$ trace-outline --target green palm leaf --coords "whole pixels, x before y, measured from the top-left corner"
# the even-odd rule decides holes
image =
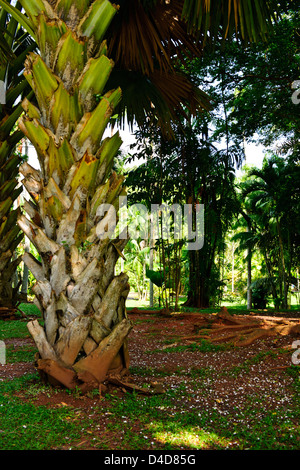
[[[0,44],[0,79],[6,81],[6,101],[0,105],[0,264],[1,268],[0,275],[0,305],[11,307],[19,301],[17,290],[12,287],[12,278],[21,258],[13,259],[14,251],[24,237],[17,224],[17,218],[20,211],[14,207],[22,189],[18,184],[19,165],[21,160],[15,153],[16,146],[24,135],[17,127],[17,122],[23,112],[20,99],[28,94],[30,89],[22,74],[26,55],[36,47],[28,33],[23,30],[18,22],[10,13],[16,14],[20,18],[21,4],[17,2],[15,8],[7,1],[8,11],[1,7],[0,14],[0,29],[1,33]],[[23,23],[27,25],[25,19]]]
[[[19,9],[9,3],[8,1],[4,0],[0,0],[0,6],[12,16],[24,29],[26,31],[30,34],[33,39],[35,39],[34,26],[32,22],[25,15],[19,11]]]
[[[235,35],[243,42],[254,42],[261,38],[265,38],[274,18],[276,17],[274,3],[262,0],[184,0],[183,5],[182,16],[188,24],[190,33],[201,31],[208,40],[217,38],[220,34],[225,38],[231,35]]]
[[[254,41],[265,35],[275,14],[271,3],[260,0],[184,0],[171,0],[173,2],[132,0],[119,0],[119,10],[109,26],[114,10],[110,5],[106,6],[108,13],[107,24],[100,28],[97,15],[103,6],[101,0],[94,2],[90,13],[82,17],[78,25],[80,34],[93,36],[99,42],[108,27],[106,35],[109,45],[108,55],[113,58],[116,65],[115,70],[122,72],[120,79],[131,71],[135,83],[140,75],[138,82],[147,90],[146,97],[142,102],[145,108],[141,110],[141,102],[137,100],[131,106],[127,103],[120,107],[119,118],[122,123],[127,115],[131,125],[135,116],[139,124],[144,117],[154,113],[159,124],[166,133],[170,133],[171,120],[179,114],[184,115],[185,107],[194,112],[209,108],[209,99],[205,94],[200,92],[174,70],[172,63],[174,57],[184,60],[188,54],[195,56],[202,53],[204,43],[235,34],[245,42]],[[51,18],[58,13],[63,21],[69,24],[71,8],[75,8],[81,12],[86,11],[88,2],[55,1],[49,2],[41,0],[34,2],[24,0],[20,2],[26,11],[27,17],[8,4],[7,0],[0,0],[0,5],[5,8],[35,37],[36,16],[45,10]],[[124,92],[124,96],[134,98],[129,86]],[[56,31],[52,39],[55,44],[59,32]],[[45,46],[40,39],[41,52],[45,51]],[[124,88],[129,80],[124,77]],[[41,22],[39,35],[42,28],[45,23]],[[47,29],[54,34],[54,28]]]

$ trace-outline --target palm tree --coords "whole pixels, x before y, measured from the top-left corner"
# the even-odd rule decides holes
[[[238,241],[238,247],[237,251],[241,252],[246,251],[247,253],[245,260],[247,263],[247,308],[249,311],[252,307],[253,301],[252,263],[252,257],[255,250],[259,250],[263,257],[268,275],[264,280],[264,285],[268,285],[268,290],[271,291],[275,306],[278,298],[274,272],[274,265],[272,255],[274,240],[273,236],[268,229],[269,228],[266,224],[266,219],[262,223],[261,216],[253,211],[251,196],[249,193],[246,198],[243,195],[243,200],[239,201],[240,205],[240,215],[237,219],[234,228],[238,228],[240,230],[233,235],[232,241]],[[243,188],[243,181],[240,186]]]
[[[299,192],[298,183],[293,183],[299,179],[295,176],[299,173],[298,169],[296,165],[291,165],[282,158],[274,156],[264,161],[262,169],[253,168],[248,173],[248,180],[244,183],[243,192],[243,196],[248,198],[252,213],[255,215],[259,225],[258,233],[256,237],[261,240],[261,247],[264,248],[265,261],[271,278],[271,269],[266,250],[267,242],[267,237],[270,238],[272,244],[276,239],[276,251],[278,254],[278,270],[280,274],[279,287],[283,298],[282,307],[288,309],[288,293],[290,278],[290,258],[291,232],[296,231],[297,222],[290,217],[294,210],[296,192]],[[275,285],[272,287],[273,295],[276,295]]]
[[[26,56],[35,46],[17,22],[2,8],[0,15],[0,30],[2,35],[0,49],[0,83],[5,84],[6,92],[0,105],[0,307],[11,308],[17,304],[20,299],[17,293],[19,286],[12,287],[12,280],[17,267],[22,257],[13,257],[15,249],[23,238],[23,234],[17,224],[19,210],[15,207],[17,199],[22,191],[22,187],[18,186],[18,177],[20,158],[15,151],[17,144],[24,135],[15,125],[23,110],[19,99],[27,92],[29,87],[27,81],[23,78],[22,73]],[[21,8],[19,2],[16,7]]]
[[[276,17],[270,2],[247,0],[119,0],[120,10],[113,20],[108,30],[109,57],[113,58],[115,65],[111,77],[112,83],[122,88],[123,98],[118,108],[119,118],[122,125],[125,118],[132,124],[135,120],[140,127],[145,121],[146,116],[149,122],[154,115],[162,132],[167,135],[172,135],[171,122],[178,119],[178,115],[186,117],[190,113],[195,114],[203,109],[209,109],[210,99],[182,73],[182,65],[196,57],[202,55],[204,49],[213,47],[214,43],[234,35],[239,43],[247,43],[266,38],[271,22]]]
[[[43,315],[44,329],[37,321],[29,323],[28,327],[36,343],[39,353],[38,367],[54,383],[59,382],[70,388],[79,387],[86,390],[104,381],[112,371],[123,374],[128,368],[127,338],[132,326],[126,314],[125,302],[129,289],[127,274],[114,275],[115,264],[126,243],[126,238],[98,237],[99,224],[104,229],[111,221],[112,211],[100,216],[98,210],[104,202],[118,209],[118,196],[125,194],[122,186],[123,178],[112,171],[113,160],[122,142],[118,133],[103,139],[103,134],[122,97],[121,88],[107,89],[113,65],[107,54],[107,44],[103,39],[118,9],[107,0],[21,0],[26,16],[4,0],[0,0],[0,5],[7,9],[27,30],[37,42],[40,54],[29,53],[25,65],[25,76],[35,93],[37,107],[27,99],[22,102],[25,114],[20,121],[19,127],[36,148],[40,163],[40,171],[36,170],[26,163],[19,168],[24,178],[24,185],[32,197],[23,205],[28,217],[22,214],[17,223],[38,250],[41,261],[26,253],[23,259],[37,280],[34,290],[36,301]],[[262,6],[262,2],[255,1],[249,3]],[[155,6],[169,2],[153,2]],[[207,16],[211,11],[206,6]]]
[[[122,177],[111,171],[114,157],[121,144],[120,134],[101,140],[105,129],[121,96],[120,88],[102,94],[113,65],[106,55],[106,45],[102,38],[117,9],[107,1],[95,1],[89,9],[88,2],[72,2],[72,9],[68,2],[58,2],[55,9],[49,3],[23,1],[24,6],[41,54],[30,53],[25,64],[25,76],[35,93],[38,107],[25,98],[23,105],[26,114],[20,118],[19,127],[35,146],[40,161],[40,172],[25,163],[20,167],[24,185],[32,198],[23,205],[28,217],[21,215],[17,223],[38,250],[41,262],[26,252],[24,260],[37,280],[34,291],[45,322],[44,330],[36,321],[28,325],[36,342],[41,358],[39,365],[52,378],[71,388],[79,385],[104,381],[109,368],[120,370],[128,368],[128,357],[125,340],[131,328],[131,323],[126,316],[125,301],[129,288],[127,275],[114,276],[114,267],[126,240],[98,239],[96,227],[99,217],[97,209],[104,202],[117,208],[118,197],[122,192]],[[111,215],[110,210],[102,221],[104,228]],[[98,101],[94,95],[102,96]]]

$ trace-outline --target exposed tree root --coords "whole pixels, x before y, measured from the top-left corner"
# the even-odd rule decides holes
[[[105,391],[106,384],[120,388],[124,393],[129,391],[148,395],[159,393],[164,393],[160,384],[155,384],[150,388],[136,386],[129,374],[129,360],[126,337],[132,326],[130,319],[124,319],[112,331],[107,337],[100,341],[99,346],[81,359],[73,361],[75,356],[72,351],[72,338],[67,341],[64,353],[57,356],[58,346],[53,348],[46,340],[44,331],[37,321],[28,323],[29,329],[38,347],[39,353],[37,360],[37,366],[40,373],[50,384],[63,386],[69,389],[80,389],[83,394],[98,388],[100,395]],[[199,342],[202,338],[213,343],[230,343],[237,347],[242,347],[250,345],[257,340],[262,338],[291,335],[300,337],[300,318],[267,317],[256,315],[230,315],[225,307],[219,313],[211,314],[187,314],[194,327],[195,334],[180,337],[174,345],[167,345],[164,349],[185,342],[189,344]],[[84,344],[85,336],[81,334],[79,344]],[[76,344],[78,343],[76,333]],[[78,330],[82,333],[83,329]]]
[[[194,334],[182,337],[172,344],[164,346],[163,349],[169,348],[185,341],[190,344],[198,341],[202,339],[208,340],[214,343],[226,343],[230,342],[236,346],[247,346],[259,339],[272,336],[285,336],[287,335],[300,336],[300,318],[294,318],[278,317],[258,315],[250,311],[248,315],[230,315],[226,307],[222,307],[220,312],[211,314],[206,313],[194,312],[181,314],[176,312],[170,312],[171,316],[179,318],[182,314],[194,324]],[[140,310],[135,308],[127,313],[156,314],[166,315],[164,311],[160,311]]]
[[[0,320],[3,319],[3,320],[8,319],[12,319],[16,318],[16,313],[19,311],[22,315],[24,318],[24,314],[16,307],[0,307]]]
[[[221,312],[217,314],[210,315],[209,320],[209,326],[207,323],[208,318],[205,314],[201,327],[200,317],[194,327],[196,329],[208,327],[203,334],[200,333],[193,337],[181,339],[208,339],[214,343],[221,343],[230,342],[237,346],[248,346],[258,339],[266,337],[282,335],[282,336],[291,335],[300,336],[300,319],[277,317],[267,317],[255,315],[245,315],[241,316],[228,314],[226,307],[222,307]]]
[[[106,374],[101,383],[90,373],[86,371],[76,373],[73,369],[65,367],[53,360],[49,359],[37,359],[37,367],[41,377],[45,382],[49,383],[53,386],[62,386],[70,390],[79,390],[84,394],[89,392],[98,388],[100,396],[107,390],[107,385],[111,385],[119,388],[124,392],[133,392],[145,395],[152,395],[165,393],[165,391],[159,383],[152,383],[151,388],[141,387],[134,384],[128,370],[120,368],[116,369],[110,369]]]
[[[230,315],[225,307],[222,307],[220,312],[215,314],[208,314],[194,313],[185,315],[193,322],[195,334],[182,337],[175,343],[171,345],[166,345],[163,349],[178,345],[184,341],[188,342],[189,344],[197,342],[202,339],[208,340],[213,343],[231,343],[237,347],[247,346],[259,339],[272,336],[288,336],[286,335],[300,336],[300,319],[296,318],[261,316],[253,314],[245,315]]]
[[[151,384],[152,388],[146,388],[140,387],[134,384],[127,381],[122,380],[116,376],[112,376],[108,378],[108,383],[112,384],[121,388],[122,389],[138,393],[145,395],[161,394],[165,392],[161,384],[157,383],[153,383]]]

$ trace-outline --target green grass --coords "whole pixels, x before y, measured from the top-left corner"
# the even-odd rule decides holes
[[[250,367],[253,365],[261,363],[265,360],[270,357],[275,358],[279,355],[285,354],[289,354],[290,356],[290,351],[285,349],[280,349],[275,352],[273,351],[263,351],[258,353],[254,356],[240,364],[231,368],[227,373],[235,377],[237,377],[240,373],[245,372],[249,372]]]
[[[82,429],[88,429],[89,425],[88,421],[71,407],[62,407],[58,409],[41,406],[35,406],[34,402],[29,401],[25,401],[15,396],[14,393],[30,388],[32,381],[35,377],[31,375],[25,376],[20,379],[15,379],[11,382],[0,382],[0,422],[1,450],[46,450],[52,448],[60,448],[71,445],[69,444],[82,436]],[[42,391],[39,386],[39,393]]]
[[[129,298],[126,302],[127,309],[138,308],[144,310],[159,310],[158,303],[155,303],[153,307],[150,308],[149,301],[142,301],[135,299]],[[230,313],[239,314],[239,313],[244,314],[248,312],[247,308],[246,303],[236,302],[228,302],[224,301],[221,305],[226,307]],[[35,305],[31,303],[24,303],[19,306],[20,310],[28,316],[32,316],[41,317],[41,313]],[[199,311],[199,309],[192,308],[186,307],[183,304],[186,299],[182,297],[179,307],[179,311],[184,312],[188,312]],[[300,306],[297,302],[297,297],[293,295],[290,310],[300,310]],[[201,312],[206,313],[214,313],[220,311],[220,306],[203,309],[202,308]],[[272,306],[271,302],[267,308],[270,312],[274,311],[283,312],[287,311],[280,309],[276,309]],[[251,309],[251,311],[260,313],[260,310],[256,309]],[[163,306],[159,307],[163,309]]]
[[[293,410],[287,409],[283,406],[275,411],[266,409],[262,411],[261,404],[251,402],[243,409],[236,408],[230,415],[224,415],[214,408],[206,409],[200,407],[194,410],[189,409],[189,397],[191,390],[183,383],[163,395],[147,396],[127,394],[121,399],[113,395],[106,395],[106,402],[103,408],[100,401],[91,412],[95,419],[89,418],[75,408],[63,406],[56,408],[35,405],[34,400],[39,393],[46,392],[44,387],[36,383],[37,378],[31,375],[9,382],[1,383],[0,410],[1,450],[38,450],[71,448],[76,447],[76,443],[88,432],[93,435],[93,429],[98,429],[97,412],[100,416],[109,415],[107,430],[122,437],[118,444],[119,449],[154,449],[157,442],[166,450],[183,448],[188,449],[238,449],[265,450],[295,449],[299,447],[300,432],[298,427],[299,413],[299,395],[295,394],[295,406]],[[95,448],[106,449],[105,436],[95,432],[93,440]],[[290,374],[295,375],[295,392],[299,392],[299,371],[292,367]],[[29,401],[25,401],[15,396],[16,392],[23,392]],[[135,422],[139,422],[139,432],[135,426]],[[49,396],[55,392],[49,388]],[[194,384],[196,393],[197,380]]]
[[[166,449],[182,448],[197,449],[211,448],[218,449],[228,449],[228,448],[257,450],[262,449],[273,450],[278,449],[295,449],[299,448],[300,431],[298,425],[299,415],[299,402],[295,404],[295,410],[286,410],[284,406],[278,410],[262,410],[259,401],[256,405],[249,401],[249,405],[242,410],[236,407],[230,415],[223,414],[214,408],[190,410],[188,397],[190,392],[184,385],[162,396],[146,397],[134,395],[129,395],[123,400],[114,400],[113,406],[110,410],[112,423],[111,430],[122,426],[124,419],[130,429],[130,424],[139,418],[143,431],[142,435],[136,436],[134,446],[137,448],[145,446],[145,435],[149,443],[154,440],[164,443]]]
[[[223,306],[227,307],[229,313],[234,314],[248,314],[247,306],[245,302],[229,302],[223,301],[220,306],[211,307],[209,308],[201,309],[201,313],[216,313],[220,311],[221,306]],[[141,301],[134,299],[128,299],[126,303],[127,309],[137,308],[143,310],[159,310],[158,304],[156,303],[150,309],[149,301]],[[296,311],[300,310],[300,306],[297,302],[297,297],[293,295],[291,305],[289,309],[290,310],[276,309],[272,306],[272,302],[268,305],[266,310],[272,312],[276,312],[287,313],[287,315],[289,311]],[[198,311],[199,313],[199,309],[183,306],[185,299],[181,299],[179,306],[179,312],[186,312],[186,313]],[[250,312],[261,313],[261,310],[252,308]],[[160,307],[163,308],[163,306]]]
[[[29,337],[29,332],[27,328],[27,322],[22,320],[16,320],[14,321],[0,321],[0,340],[2,340],[14,338],[24,338]]]
[[[22,303],[19,307],[20,310],[25,313],[25,315],[31,316],[35,316],[40,317],[41,315],[41,313],[38,308],[34,304],[30,303]]]
[[[163,350],[159,349],[148,351],[149,354],[153,354],[159,352],[170,353],[174,352],[191,351],[197,351],[205,353],[210,352],[217,352],[227,350],[232,348],[232,345],[228,344],[213,344],[208,341],[204,340],[200,340],[199,342],[195,342],[190,344],[184,345],[171,346],[163,349]]]
[[[0,340],[10,339],[15,338],[26,338],[30,336],[28,331],[27,324],[30,318],[35,317],[40,320],[41,315],[37,307],[33,304],[28,304],[24,303],[19,306],[20,310],[25,313],[28,318],[23,318],[20,313],[16,315],[20,318],[16,319],[18,320],[0,321]]]
[[[89,394],[95,400],[88,413],[79,408],[68,406],[39,406],[37,400],[42,394],[47,395],[50,404],[56,392],[53,388],[44,385],[37,374],[28,374],[12,380],[0,381],[0,450],[40,450],[76,448],[77,443],[90,437],[95,449],[110,449],[111,435],[115,436],[116,447],[120,449],[208,449],[294,450],[299,449],[300,435],[299,423],[300,415],[300,381],[299,366],[291,366],[277,376],[273,375],[274,379],[286,376],[290,377],[293,396],[293,402],[285,405],[285,389],[274,386],[274,394],[279,397],[276,408],[268,406],[269,397],[256,393],[248,394],[242,405],[228,410],[222,404],[209,406],[207,402],[214,391],[216,381],[223,377],[233,380],[239,379],[241,373],[245,378],[251,367],[262,364],[266,359],[291,352],[284,350],[261,351],[235,366],[218,371],[208,367],[178,367],[172,371],[145,366],[131,367],[130,373],[145,380],[145,386],[148,379],[161,379],[168,377],[170,384],[175,376],[174,385],[167,387],[165,394],[145,396],[134,393],[127,393],[120,397],[113,393],[105,395],[104,401],[99,400],[98,394]],[[0,321],[0,340],[29,337],[25,318],[17,321]],[[35,351],[33,346],[24,346],[14,347],[8,343],[7,348],[7,363],[32,362]],[[223,345],[213,345],[203,340],[185,347],[173,347],[163,350],[164,354],[185,350],[189,351],[196,350],[207,354],[225,351]],[[40,318],[32,304],[26,304],[26,316],[35,315]],[[196,402],[192,405],[194,397],[204,398],[205,405]],[[78,390],[66,393],[74,398],[79,398]],[[106,426],[102,428],[98,423],[107,416]],[[239,306],[232,308],[237,311]]]
[[[34,361],[34,357],[37,351],[36,347],[24,346],[20,347],[16,349],[11,345],[9,345],[6,349],[6,362],[9,363],[25,362],[29,362],[33,363]]]

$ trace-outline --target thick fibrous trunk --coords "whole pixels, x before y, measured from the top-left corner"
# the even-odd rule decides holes
[[[126,238],[113,238],[103,236],[111,226],[111,216],[118,207],[119,196],[125,194],[122,185],[123,178],[112,171],[113,159],[122,143],[118,134],[102,140],[103,133],[121,96],[119,89],[104,93],[104,87],[114,64],[106,56],[106,44],[100,40],[117,9],[108,1],[83,2],[73,1],[71,9],[68,0],[49,2],[40,0],[33,3],[25,1],[23,6],[36,27],[41,56],[30,54],[27,59],[25,76],[35,92],[38,104],[38,109],[26,100],[23,104],[26,114],[20,122],[20,128],[36,147],[41,167],[39,172],[26,163],[19,169],[24,177],[23,183],[32,198],[24,204],[27,216],[19,217],[19,226],[41,254],[41,263],[29,254],[25,254],[24,259],[37,281],[34,287],[35,301],[43,314],[44,329],[35,322],[28,325],[39,352],[38,368],[53,382],[72,388],[78,386],[85,390],[104,381],[111,371],[123,373],[129,367],[126,340],[132,326],[126,315],[125,302],[129,289],[127,274],[115,276],[114,268],[119,256],[126,244]],[[108,213],[98,211],[102,204],[111,204]],[[94,95],[101,96],[98,104]]]

